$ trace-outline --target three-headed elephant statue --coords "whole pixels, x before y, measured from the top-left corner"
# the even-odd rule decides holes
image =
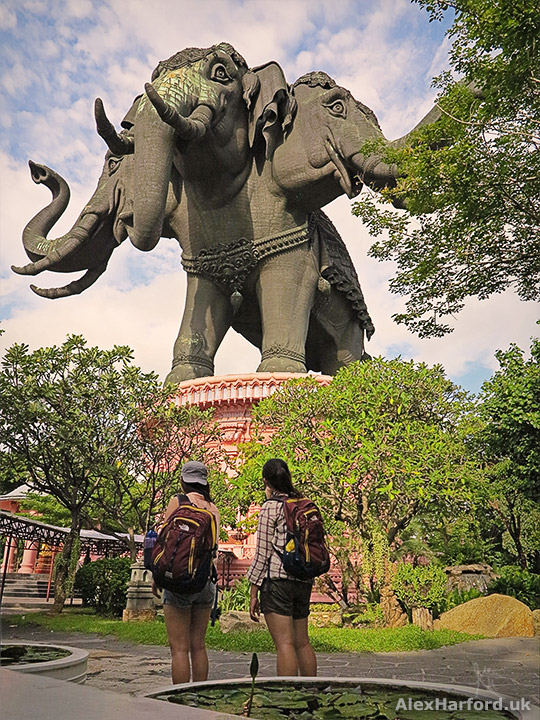
[[[32,262],[14,271],[32,275],[47,269],[63,272],[86,268],[86,276],[60,289],[35,291],[47,297],[61,297],[85,289],[102,273],[113,250],[127,235],[139,250],[151,250],[162,236],[179,240],[187,281],[186,301],[168,380],[173,382],[213,374],[215,353],[231,326],[262,351],[258,371],[335,373],[340,367],[365,357],[364,336],[370,337],[374,330],[353,264],[341,238],[321,208],[343,193],[353,198],[365,183],[376,189],[393,186],[398,170],[381,162],[380,154],[362,152],[366,141],[384,139],[374,113],[322,72],[308,73],[289,86],[280,67],[272,62],[251,70],[232,46],[222,43],[207,49],[189,48],[160,63],[124,121],[122,133],[117,133],[106,117],[100,100],[95,102],[98,131],[110,146],[97,190],[72,230],[61,238],[49,240],[46,235],[67,204],[63,180],[43,166],[34,166],[33,179],[45,182],[54,194],[52,204],[30,221],[24,232],[24,245]],[[423,122],[435,120],[431,114]]]

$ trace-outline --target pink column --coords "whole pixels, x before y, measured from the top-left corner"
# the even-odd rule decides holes
[[[6,551],[10,541],[7,537],[2,563],[2,574],[4,573],[7,563],[7,573],[14,572],[14,568],[16,556],[17,546],[17,542],[16,538],[11,538],[11,546],[8,554]]]
[[[30,574],[34,573],[34,568],[38,550],[39,544],[37,541],[25,541],[22,562],[18,572],[22,574]]]

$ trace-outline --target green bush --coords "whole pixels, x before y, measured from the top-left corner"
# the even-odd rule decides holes
[[[479,597],[484,596],[482,592],[476,588],[472,587],[467,589],[459,588],[455,588],[446,595],[438,606],[439,613],[445,612],[459,605]]]
[[[365,610],[354,618],[351,623],[353,627],[360,627],[364,625],[377,626],[382,626],[384,622],[384,615],[381,606],[375,603],[371,603],[364,609]]]
[[[122,612],[126,605],[127,586],[130,579],[130,572],[131,560],[127,558],[107,558],[97,560],[81,567],[75,577],[75,589],[81,592],[83,604],[94,608],[98,614],[109,616],[121,616]]]
[[[488,594],[498,593],[514,597],[524,603],[532,610],[540,608],[540,575],[535,574],[515,566],[504,566],[498,571],[500,576],[489,585],[488,590]]]
[[[341,609],[338,603],[310,603],[310,612],[340,612]]]
[[[446,574],[442,568],[433,564],[413,567],[410,563],[402,563],[398,566],[393,579],[393,588],[396,595],[407,609],[418,608],[434,608],[442,602],[446,592]]]
[[[251,586],[250,582],[245,577],[235,583],[233,587],[227,590],[222,591],[220,602],[221,613],[232,611],[249,611]]]

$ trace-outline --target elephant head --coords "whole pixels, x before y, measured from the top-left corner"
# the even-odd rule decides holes
[[[139,250],[152,250],[162,235],[173,162],[177,157],[181,176],[187,180],[193,172],[199,178],[216,172],[215,162],[231,143],[236,143],[243,124],[246,125],[246,112],[243,97],[243,79],[248,70],[245,60],[228,44],[222,43],[206,49],[192,48],[181,51],[157,66],[143,96],[139,100],[134,119],[133,137],[134,145],[134,176],[138,179],[134,186],[132,227],[128,229],[131,241]],[[238,159],[232,153],[232,162],[245,163],[245,156]]]
[[[12,266],[14,272],[25,275],[36,275],[46,270],[68,273],[86,269],[84,276],[62,287],[46,289],[30,286],[36,294],[53,299],[81,293],[95,282],[105,270],[112,252],[126,237],[126,231],[121,219],[126,210],[131,193],[132,157],[113,156],[109,151],[106,156],[103,170],[96,189],[73,226],[65,235],[55,238],[47,238],[48,233],[67,207],[70,195],[69,186],[60,175],[46,166],[29,161],[31,176],[35,183],[45,185],[52,193],[52,201],[30,220],[23,231],[23,245],[31,262],[22,267]]]
[[[380,154],[372,153],[365,154],[362,149],[366,141],[377,140],[397,147],[406,143],[409,135],[389,143],[384,137],[374,112],[354,98],[348,90],[340,86],[324,72],[313,72],[300,77],[291,88],[296,107],[294,121],[281,138],[272,138],[272,145],[276,149],[271,153],[272,178],[284,194],[294,198],[294,202],[308,211],[316,211],[344,193],[350,198],[356,197],[364,183],[375,189],[394,187],[398,174],[398,167],[382,162]],[[431,113],[417,127],[437,118]]]
[[[91,285],[106,269],[108,260],[114,249],[128,234],[134,245],[142,250],[151,250],[161,237],[165,213],[174,209],[181,191],[181,181],[173,165],[173,157],[189,177],[193,172],[204,179],[204,172],[215,177],[216,157],[232,169],[235,163],[245,169],[247,149],[247,113],[243,93],[251,93],[256,77],[248,73],[245,61],[229,44],[222,43],[210,48],[189,48],[158,64],[152,75],[152,83],[146,86],[147,93],[138,97],[122,123],[124,129],[119,135],[106,117],[102,101],[98,98],[95,105],[96,128],[109,146],[103,171],[94,194],[69,232],[59,238],[48,238],[47,234],[65,210],[69,200],[69,187],[63,178],[46,166],[30,162],[33,181],[48,187],[53,195],[52,202],[28,223],[23,233],[23,244],[31,262],[22,267],[12,266],[18,274],[36,275],[45,270],[68,272],[86,269],[84,277],[61,288],[45,289],[30,287],[44,297],[56,298],[79,293]],[[230,152],[229,144],[239,142],[242,124],[245,128],[241,152]]]

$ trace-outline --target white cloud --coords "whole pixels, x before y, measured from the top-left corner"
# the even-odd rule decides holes
[[[4,6],[0,6],[0,30],[8,30],[14,28],[17,24],[17,20],[15,12]]]

